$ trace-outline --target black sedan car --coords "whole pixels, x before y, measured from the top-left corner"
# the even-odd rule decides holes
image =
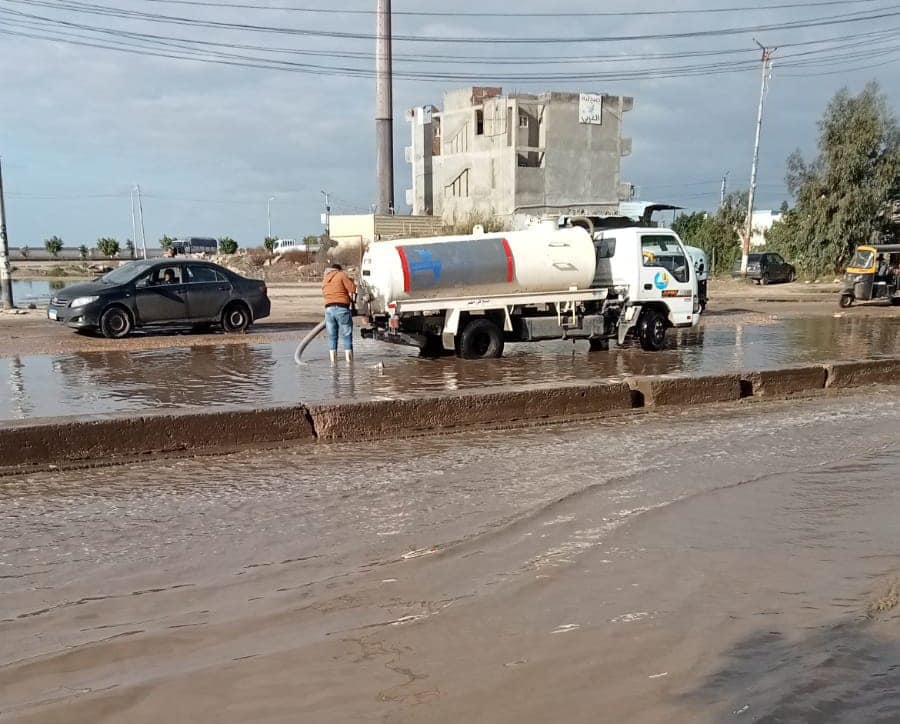
[[[750,253],[748,259],[746,278],[754,280],[756,283],[764,285],[773,282],[790,282],[796,279],[796,270],[794,266],[783,259],[779,253]],[[741,260],[738,259],[732,273],[732,278],[745,278],[741,271]]]
[[[199,326],[220,325],[228,333],[241,333],[255,321],[268,316],[271,307],[264,282],[248,279],[215,264],[202,261],[165,259],[130,262],[93,281],[64,288],[52,299],[47,311],[49,319],[79,330],[99,330],[106,338],[126,337],[133,329],[153,325],[187,324]]]

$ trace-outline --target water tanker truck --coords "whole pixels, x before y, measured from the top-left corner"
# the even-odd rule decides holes
[[[662,350],[668,328],[696,326],[700,315],[696,271],[678,236],[671,230],[637,226],[596,229],[589,220],[567,219],[561,228],[556,221],[539,222],[520,232],[484,233],[477,227],[475,234],[373,242],[362,260],[357,304],[359,313],[368,320],[362,335],[387,342],[417,346],[423,356],[438,356],[451,352],[467,359],[501,357],[506,342],[528,342],[553,339],[587,339],[592,350],[608,349],[610,339],[621,343],[635,338],[646,351]]]

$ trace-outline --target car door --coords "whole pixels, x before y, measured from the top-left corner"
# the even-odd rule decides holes
[[[789,267],[783,258],[778,254],[770,254],[771,262],[777,269],[777,278],[781,281],[789,281],[790,275]]]
[[[184,280],[184,267],[180,264],[168,264],[155,267],[135,282],[135,306],[138,320],[143,324],[187,320],[186,287]]]
[[[187,294],[188,312],[192,320],[199,320],[208,321],[217,319],[222,309],[232,293],[232,284],[223,273],[211,266],[204,264],[187,264]]]

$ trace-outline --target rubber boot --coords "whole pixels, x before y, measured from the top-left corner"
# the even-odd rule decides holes
[[[335,350],[329,350],[330,360],[332,364],[336,364],[337,360],[337,351]]]
[[[353,351],[351,350],[345,350],[345,359],[347,363],[351,363],[353,360]]]

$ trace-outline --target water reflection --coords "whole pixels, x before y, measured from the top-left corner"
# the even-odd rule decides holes
[[[560,341],[526,345],[509,345],[504,359],[466,362],[452,357],[430,360],[417,358],[415,350],[357,339],[355,364],[330,366],[324,341],[319,340],[308,349],[301,367],[293,363],[294,343],[207,346],[132,352],[98,352],[0,359],[0,372],[10,383],[0,387],[0,419],[176,407],[310,402],[338,399],[385,398],[516,385],[573,381],[618,380],[627,376],[676,373],[707,374],[844,358],[860,358],[900,353],[900,319],[854,318],[789,319],[777,323],[722,325],[673,333],[669,349],[652,354],[633,347],[589,354],[586,344]]]

